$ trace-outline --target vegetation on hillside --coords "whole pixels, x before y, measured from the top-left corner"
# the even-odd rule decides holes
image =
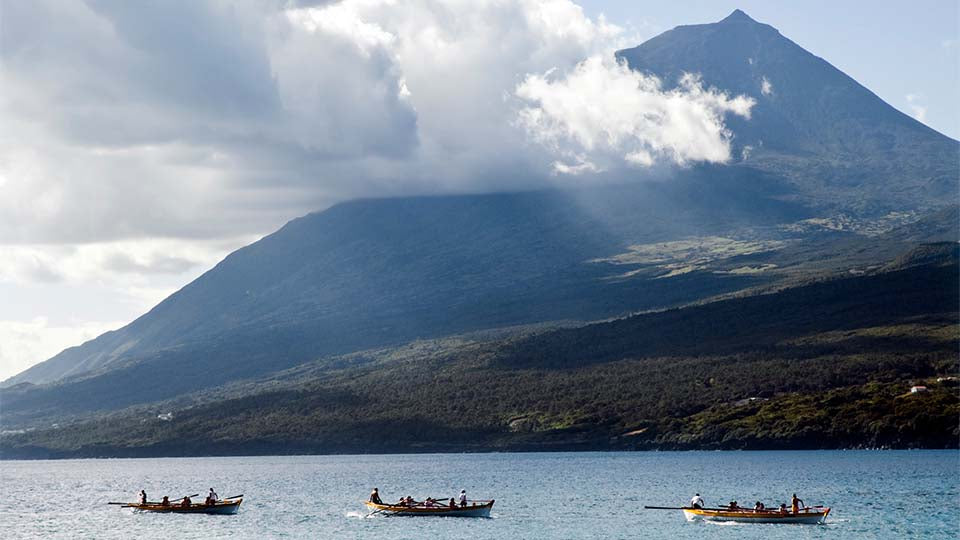
[[[828,281],[760,296],[733,299],[570,329],[543,331],[492,341],[448,340],[415,343],[409,346],[323,360],[218,394],[208,392],[181,403],[169,402],[104,416],[95,421],[3,437],[4,456],[73,456],[465,450],[910,447],[957,447],[960,395],[952,377],[957,376],[958,282],[955,260],[946,264],[918,266],[880,274]],[[913,385],[928,386],[926,393],[910,394]],[[156,418],[170,412],[172,420]]]

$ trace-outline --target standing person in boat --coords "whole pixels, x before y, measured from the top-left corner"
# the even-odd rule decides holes
[[[138,497],[139,504],[147,504],[147,496],[145,492],[145,490],[141,490]]]
[[[694,497],[691,498],[690,505],[692,508],[701,509],[705,504],[702,498],[699,493],[696,493]]]
[[[459,502],[461,507],[466,507],[467,503],[467,498],[465,490],[461,490],[459,498]]]
[[[793,493],[791,500],[791,509],[794,514],[798,513],[801,507],[805,507],[805,503],[797,497],[796,493]]]
[[[206,505],[212,505],[216,503],[219,499],[219,497],[212,487],[209,488],[209,492],[205,502]]]
[[[369,498],[369,502],[376,504],[383,504],[378,491],[378,488],[374,487],[372,491]]]

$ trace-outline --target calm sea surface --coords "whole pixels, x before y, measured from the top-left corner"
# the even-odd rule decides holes
[[[959,538],[960,530],[960,451],[822,451],[814,452],[693,452],[490,454],[132,459],[0,462],[0,539],[47,538],[366,538],[382,540],[417,539],[624,538],[715,539],[882,538]],[[712,505],[735,499],[743,504],[761,500],[770,506],[786,500],[794,490],[809,505],[825,504],[834,507],[826,525],[738,524],[687,523],[679,511],[643,510],[643,505],[681,506],[697,491]],[[389,501],[404,495],[450,497],[465,488],[472,499],[496,498],[492,519],[369,517],[361,503],[375,485]],[[239,514],[231,516],[135,514],[105,502],[133,500],[138,490],[144,488],[152,500],[204,492],[213,485],[222,496],[246,494]]]

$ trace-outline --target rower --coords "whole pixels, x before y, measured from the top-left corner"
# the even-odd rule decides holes
[[[791,500],[791,511],[795,514],[799,513],[801,506],[805,506],[805,504],[802,500],[797,497],[796,493],[793,493]]]
[[[184,496],[180,504],[181,507],[188,508],[191,506],[191,500],[189,496]]]
[[[465,490],[461,490],[459,498],[459,503],[461,507],[466,507],[467,503],[467,499]]]
[[[161,506],[169,506],[170,503],[169,500],[168,496],[164,495],[162,498],[161,503],[160,501]]]
[[[142,504],[147,504],[147,496],[145,492],[145,490],[141,490],[139,494],[139,504],[144,505]]]
[[[374,487],[372,491],[369,498],[369,502],[376,504],[383,504],[379,494],[378,492],[378,488]]]
[[[755,504],[754,511],[756,512],[760,512],[766,509],[764,505],[761,501],[757,501]]]
[[[691,498],[690,505],[693,508],[700,509],[705,505],[704,501],[698,492],[695,496]]]
[[[456,503],[454,498],[450,498],[449,501],[449,507],[452,508],[456,508]]]
[[[434,502],[432,498],[428,497],[427,497],[424,502],[424,506],[428,508],[432,508],[434,506]]]

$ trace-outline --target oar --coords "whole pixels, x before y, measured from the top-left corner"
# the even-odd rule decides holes
[[[195,497],[199,497],[199,494],[191,494],[193,495],[189,495],[181,497],[178,499],[172,499],[172,501],[182,501],[187,498],[191,498],[191,499]]]
[[[650,506],[644,506],[645,509],[668,510],[691,510],[695,508],[689,507],[672,507]],[[705,507],[701,508],[697,508],[697,510],[722,511],[729,511],[729,507],[715,508],[710,508]]]
[[[240,495],[228,497],[224,499],[220,499],[222,500],[226,500],[237,499],[243,497],[243,494],[240,494]]]

